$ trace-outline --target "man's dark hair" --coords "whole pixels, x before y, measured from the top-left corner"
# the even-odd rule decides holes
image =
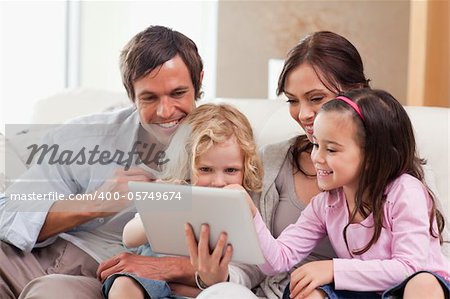
[[[135,81],[145,76],[153,70],[167,61],[179,55],[188,68],[195,92],[196,100],[201,96],[201,74],[203,70],[203,64],[196,45],[193,41],[181,33],[163,26],[151,26],[134,36],[125,46],[120,55],[120,68],[123,83],[127,91],[129,97],[134,103],[135,99],[135,91],[133,85]]]

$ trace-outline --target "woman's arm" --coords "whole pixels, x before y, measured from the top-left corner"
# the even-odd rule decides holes
[[[266,277],[258,267],[258,266],[254,265],[238,263],[230,263],[228,269],[230,277],[229,281],[235,283],[242,285],[248,288],[248,289],[252,289],[259,285]]]

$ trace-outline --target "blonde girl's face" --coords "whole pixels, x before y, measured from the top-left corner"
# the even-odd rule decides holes
[[[332,190],[340,187],[344,187],[344,192],[348,198],[353,197],[356,192],[358,186],[363,156],[363,151],[356,138],[357,134],[357,127],[349,113],[331,111],[319,113],[314,123],[313,148],[311,155],[312,161],[317,173],[317,179],[319,187],[324,190]]]
[[[194,184],[198,186],[217,187],[221,188],[227,185],[234,184],[243,185],[244,157],[240,147],[233,136],[229,139],[222,143],[215,144],[198,159],[196,167],[197,177]]]
[[[311,65],[307,63],[303,63],[292,70],[287,76],[285,86],[285,92],[284,92],[288,99],[290,113],[292,118],[302,127],[310,141],[312,141],[312,136],[314,132],[313,125],[316,115],[323,104],[333,99],[337,95],[331,91],[323,84]]]

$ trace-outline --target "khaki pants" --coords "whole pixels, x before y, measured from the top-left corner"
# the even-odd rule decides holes
[[[57,239],[56,242],[46,247],[33,249],[31,253],[24,253],[15,247],[0,241],[0,298],[29,298],[49,299],[56,298],[62,298],[66,299],[77,298],[89,299],[102,298],[101,291],[101,284],[96,278],[96,271],[98,264],[95,260],[83,251],[72,244],[62,239]]]

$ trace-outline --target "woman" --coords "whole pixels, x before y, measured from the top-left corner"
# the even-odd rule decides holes
[[[319,193],[314,169],[310,156],[312,148],[313,122],[320,107],[340,93],[356,88],[369,87],[369,80],[365,78],[362,60],[356,48],[345,38],[332,32],[320,31],[307,36],[289,52],[278,82],[278,95],[284,93],[288,99],[290,113],[292,118],[301,126],[305,134],[280,143],[268,146],[262,150],[262,157],[264,168],[263,192],[251,195],[256,202],[264,221],[273,235],[277,237],[286,226],[295,222],[312,197]],[[208,263],[209,267],[202,267],[197,276],[203,287],[221,282],[220,277],[228,277],[221,272],[228,270],[220,264],[220,260],[214,260],[207,250],[201,250],[195,246],[190,246],[191,260],[195,268],[199,269],[198,265]],[[275,277],[266,277],[254,290],[258,296],[264,296],[268,298],[280,298],[289,280],[289,272]],[[327,239],[317,247],[307,260],[309,261],[334,257],[334,253],[330,244]],[[228,296],[224,292],[237,292],[227,284],[220,292],[224,298]],[[187,231],[187,237],[191,244],[196,244],[191,232]],[[215,291],[213,287],[199,296],[203,297]],[[254,277],[261,277],[256,268]],[[230,275],[231,282],[236,280]]]

